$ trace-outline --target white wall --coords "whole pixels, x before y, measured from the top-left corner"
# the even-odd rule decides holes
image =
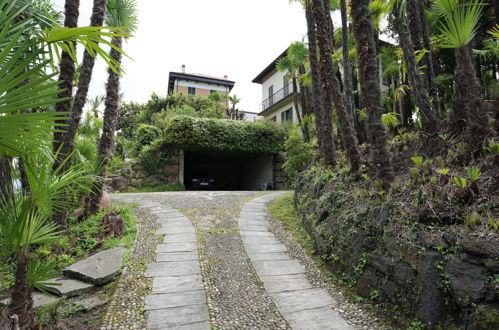
[[[262,87],[262,102],[270,97],[269,96],[268,90],[271,85],[273,85],[273,92],[275,93],[284,87],[284,77],[286,76],[286,72],[281,72],[277,71],[264,81],[263,80]],[[291,89],[290,87],[290,91],[291,93]]]
[[[275,116],[276,116],[276,122],[278,123],[282,123],[281,118],[281,113],[289,109],[290,108],[292,108],[293,116],[293,122],[294,124],[298,124],[298,118],[295,109],[294,104],[291,98],[291,102],[288,103],[288,102],[278,108],[277,108],[271,113],[265,116],[266,119],[270,119]],[[298,104],[298,108],[301,115],[301,108]]]
[[[197,82],[189,80],[183,80],[177,79],[179,80],[176,80],[174,85],[174,89],[175,91],[175,86],[179,86],[192,87],[204,89],[209,90],[213,90],[221,92],[225,92],[228,91],[228,87],[223,86],[219,85],[200,82]]]

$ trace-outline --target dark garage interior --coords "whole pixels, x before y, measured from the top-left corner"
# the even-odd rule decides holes
[[[200,186],[194,186],[192,179],[197,179],[201,178],[210,180],[210,185],[209,190],[261,190],[264,185],[273,183],[273,156],[267,155],[249,158],[238,158],[215,156],[186,152],[184,158],[184,183],[187,190],[198,190]]]

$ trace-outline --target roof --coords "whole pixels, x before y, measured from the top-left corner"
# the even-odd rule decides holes
[[[174,90],[174,86],[175,80],[179,79],[206,83],[220,85],[229,87],[229,91],[231,91],[235,84],[235,82],[227,79],[214,77],[206,75],[198,74],[192,74],[176,72],[170,72],[169,77],[168,88],[168,92],[172,92]]]
[[[261,72],[251,81],[254,83],[262,84],[264,79],[265,78],[272,72],[276,69],[276,64],[279,59],[286,56],[288,51],[288,48],[273,61]]]

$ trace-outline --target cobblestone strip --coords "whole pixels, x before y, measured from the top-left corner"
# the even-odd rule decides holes
[[[206,303],[206,295],[202,284],[195,230],[188,218],[178,211],[170,207],[152,203],[151,212],[157,216],[160,227],[156,232],[157,235],[166,235],[163,244],[159,244],[156,249],[156,262],[147,265],[145,276],[153,279],[152,291],[145,299],[145,308],[147,312],[147,329],[210,329],[209,315]]]
[[[258,197],[245,204],[242,209],[239,219],[239,227],[244,246],[251,262],[269,295],[284,318],[293,329],[335,329],[348,330],[353,329],[338,313],[329,308],[337,302],[323,289],[315,287],[307,280],[303,266],[297,261],[290,257],[284,244],[280,243],[268,229],[269,224],[266,213],[267,203],[283,193],[277,192]]]

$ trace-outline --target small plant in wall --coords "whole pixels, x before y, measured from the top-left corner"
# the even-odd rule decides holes
[[[468,184],[467,180],[465,178],[459,177],[453,177],[453,180],[456,185],[462,190],[465,190],[467,188]]]
[[[479,190],[477,182],[481,176],[481,171],[476,167],[472,167],[466,169],[468,176],[471,182],[470,186],[470,190],[475,194],[479,194]]]

